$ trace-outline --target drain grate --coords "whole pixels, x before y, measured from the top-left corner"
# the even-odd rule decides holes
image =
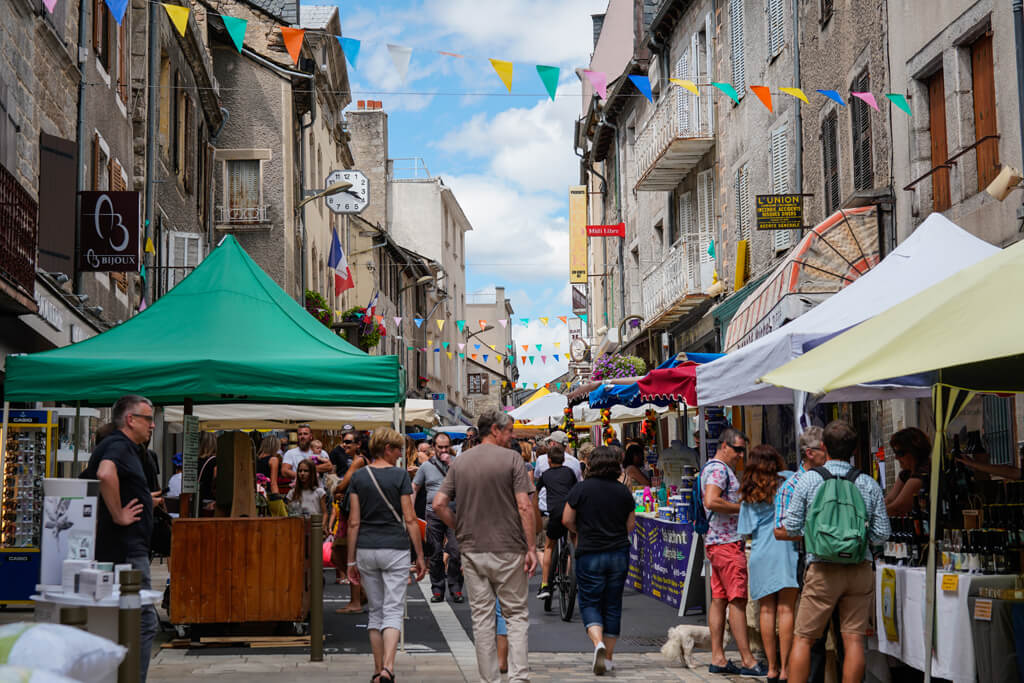
[[[626,636],[620,637],[619,643],[627,644],[636,647],[647,647],[660,648],[667,640],[666,636],[662,635],[652,636],[641,635],[637,636]]]

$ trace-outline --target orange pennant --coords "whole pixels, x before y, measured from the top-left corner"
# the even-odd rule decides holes
[[[305,29],[299,29],[283,26],[279,26],[287,50],[293,61],[293,63],[297,65],[303,42]]]
[[[487,327],[487,322],[488,321],[480,319],[482,320],[478,320],[479,325],[481,329],[482,330]]]
[[[558,318],[563,324],[567,324],[567,316],[558,316]]]
[[[528,351],[529,347],[530,346],[523,344],[525,345],[522,345],[524,351]]]
[[[751,85],[750,88],[764,105],[771,112],[773,109],[771,94],[769,88],[765,86]]]

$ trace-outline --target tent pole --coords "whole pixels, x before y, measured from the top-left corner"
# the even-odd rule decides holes
[[[72,476],[77,476],[78,458],[80,435],[80,414],[81,402],[79,399],[76,404],[73,433],[73,438],[74,442],[73,447],[73,459]]]
[[[929,478],[929,536],[927,550],[926,579],[926,606],[924,683],[930,683],[932,679],[932,656],[935,622],[935,599],[936,573],[935,542],[939,476],[946,429],[949,423],[948,408],[942,398],[942,390],[937,390],[943,380],[941,368],[938,373],[938,384],[932,387],[933,411],[936,430],[933,441],[931,459],[931,471],[935,474]]]
[[[2,427],[0,427],[0,450],[2,448],[3,460],[6,465],[7,460],[7,445],[8,431],[9,409],[9,402],[5,400],[3,406],[2,423]]]
[[[698,424],[697,428],[700,440],[699,447],[699,463],[702,468],[706,462],[707,456],[705,426],[705,406],[698,406]]]

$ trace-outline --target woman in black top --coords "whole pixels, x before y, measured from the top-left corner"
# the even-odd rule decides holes
[[[909,514],[914,508],[915,499],[925,491],[928,485],[931,444],[927,436],[920,429],[909,427],[894,433],[890,439],[890,445],[901,467],[901,471],[885,499],[887,514],[892,516]]]
[[[623,591],[629,565],[629,536],[635,523],[633,496],[625,486],[617,480],[621,473],[622,450],[614,447],[602,446],[594,449],[590,457],[586,478],[571,490],[561,518],[564,526],[577,533],[576,572],[580,612],[587,632],[594,645],[593,672],[599,675],[613,668],[612,659],[615,643],[620,633]]]

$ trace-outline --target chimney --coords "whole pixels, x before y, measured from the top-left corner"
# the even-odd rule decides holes
[[[357,106],[358,110],[364,110],[366,107],[366,101],[362,100],[358,100],[357,102]]]
[[[593,38],[594,48],[596,48],[605,19],[605,14],[592,14],[593,34]]]

